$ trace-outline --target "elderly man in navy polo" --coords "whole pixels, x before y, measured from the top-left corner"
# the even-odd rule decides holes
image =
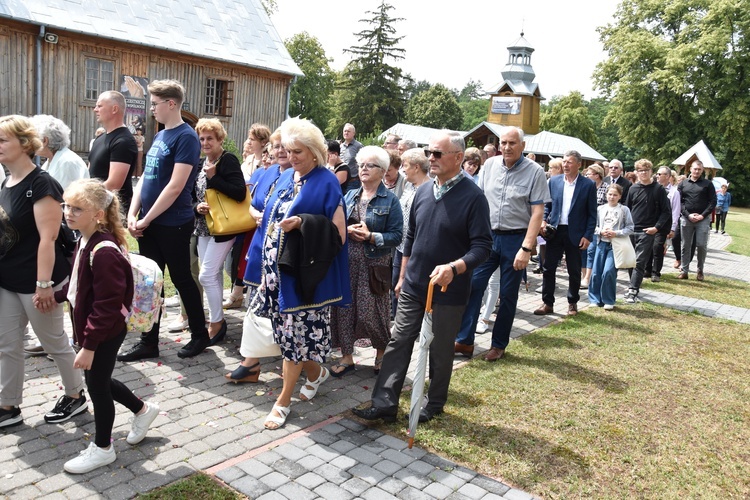
[[[543,168],[528,158],[522,157],[525,146],[523,130],[515,127],[506,127],[500,137],[500,155],[487,159],[479,175],[478,185],[484,192],[489,204],[493,243],[489,259],[475,270],[472,277],[472,289],[453,351],[471,358],[474,348],[474,338],[483,295],[491,275],[499,266],[501,270],[500,285],[500,308],[493,328],[491,349],[485,356],[486,361],[495,361],[503,357],[510,338],[510,334],[515,316],[520,284],[531,255],[543,219],[544,203],[550,200],[548,186]]]

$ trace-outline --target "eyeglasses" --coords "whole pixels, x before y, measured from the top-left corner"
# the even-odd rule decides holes
[[[75,217],[81,216],[87,209],[70,205],[65,203],[61,203],[60,206],[63,213],[69,213]]]
[[[657,175],[671,175],[671,173],[665,172],[658,172]]]
[[[364,163],[360,165],[359,168],[364,170],[373,169],[377,168],[382,169],[380,165],[373,163]]]
[[[611,166],[608,168],[613,169],[620,169],[620,167],[618,166]]]
[[[635,171],[639,173],[649,173],[652,171],[648,169],[639,169]]]
[[[168,100],[164,100],[166,101],[153,102],[153,101],[150,103],[150,107],[151,109],[155,109],[158,105],[167,102],[171,102]]]
[[[437,160],[441,159],[443,154],[459,153],[458,152],[460,151],[441,151],[425,149],[424,152],[425,155],[428,159],[432,154]]]

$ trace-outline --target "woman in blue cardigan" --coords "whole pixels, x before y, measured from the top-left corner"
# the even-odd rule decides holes
[[[277,429],[284,425],[290,412],[291,398],[302,369],[306,374],[306,381],[300,392],[299,398],[307,402],[316,395],[319,387],[329,376],[328,370],[323,367],[331,348],[330,320],[331,306],[351,304],[343,197],[337,178],[324,167],[327,147],[322,133],[310,121],[294,118],[286,121],[280,127],[282,143],[289,157],[294,173],[280,178],[266,205],[260,230],[264,236],[260,293],[265,295],[266,308],[270,313],[275,340],[280,346],[283,359],[283,388],[265,422],[266,429]],[[317,252],[325,255],[308,268],[281,267],[279,262],[285,259],[285,251]],[[308,277],[320,276],[312,286]],[[305,231],[310,227],[315,227],[316,231]],[[327,262],[323,267],[318,262]]]

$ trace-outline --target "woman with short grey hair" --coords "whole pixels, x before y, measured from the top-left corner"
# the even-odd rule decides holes
[[[48,159],[42,167],[66,189],[69,184],[75,180],[83,178],[89,178],[89,171],[84,161],[75,153],[69,149],[71,129],[61,120],[51,115],[36,115],[31,119],[43,144],[42,148],[37,151],[38,155]]]

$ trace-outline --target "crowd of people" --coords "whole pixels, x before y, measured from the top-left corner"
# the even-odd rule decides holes
[[[311,401],[329,377],[342,377],[356,370],[355,345],[367,344],[376,351],[372,368],[377,376],[370,404],[353,409],[360,418],[394,420],[413,348],[420,332],[429,287],[445,288],[434,295],[429,390],[419,418],[425,422],[444,412],[455,355],[473,357],[476,332],[492,331],[491,347],[483,359],[493,363],[506,355],[521,285],[535,253],[543,279],[540,315],[554,313],[556,271],[564,257],[568,271],[567,315],[577,315],[581,289],[587,289],[590,302],[611,311],[615,303],[617,241],[632,241],[635,258],[625,302],[636,302],[643,278],[659,281],[668,240],[672,243],[682,279],[687,279],[693,255],[697,251],[697,280],[702,280],[711,215],[716,208],[716,231],[723,231],[731,199],[725,185],[718,196],[697,160],[683,181],[667,167],[659,167],[655,178],[650,160],[635,162],[635,182],[626,180],[620,160],[583,167],[581,154],[570,150],[545,169],[526,150],[523,129],[505,126],[497,145],[468,149],[460,133],[440,130],[423,150],[410,140],[389,134],[382,147],[360,144],[353,124],[344,125],[342,142],[327,140],[314,123],[290,117],[274,131],[259,123],[250,127],[241,160],[223,147],[226,131],[218,119],[200,119],[194,129],[181,119],[185,90],[177,80],[154,80],[148,86],[152,116],[162,125],[145,154],[124,123],[124,97],[116,91],[102,92],[94,111],[104,131],[93,143],[87,165],[70,149],[70,129],[59,119],[43,114],[30,119],[15,115],[0,118],[0,160],[8,174],[0,191],[0,428],[22,423],[24,352],[47,352],[58,367],[65,393],[44,419],[50,423],[63,422],[87,410],[84,380],[94,409],[96,433],[88,448],[63,465],[69,473],[84,473],[116,460],[111,440],[115,400],[135,414],[127,443],[141,442],[159,411],[156,402],[143,402],[112,376],[115,364],[159,357],[160,318],[130,348],[121,352],[134,285],[127,254],[127,233],[137,241],[138,252],[169,272],[183,310],[168,330],[190,330],[190,339],[176,354],[189,359],[222,342],[227,333],[226,308],[245,308],[239,365],[224,376],[231,383],[258,382],[261,357],[281,356],[283,385],[263,426],[277,430],[288,420],[300,375],[299,400]],[[241,202],[250,197],[247,218],[256,228],[231,234],[213,232],[210,194]],[[63,302],[69,302],[74,327],[72,344],[63,328]],[[74,249],[65,249],[63,233],[74,229],[81,236]],[[24,347],[23,340],[29,322],[41,345]],[[226,299],[223,284],[225,271],[232,282]],[[48,159],[41,168],[32,161],[37,155]]]

